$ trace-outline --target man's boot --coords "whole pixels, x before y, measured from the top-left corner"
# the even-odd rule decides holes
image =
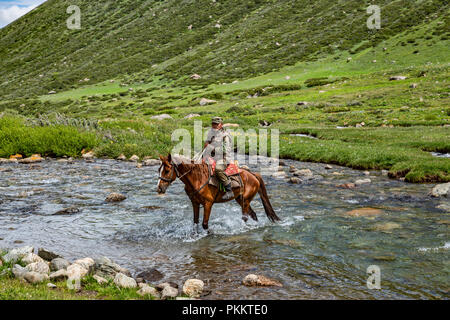
[[[232,190],[232,185],[230,181],[225,187],[226,192],[222,198],[222,200],[230,200],[234,198],[234,194]]]

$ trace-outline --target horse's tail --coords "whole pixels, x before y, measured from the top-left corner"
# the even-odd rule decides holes
[[[252,173],[257,179],[259,181],[260,185],[258,192],[262,201],[265,211],[265,212],[267,216],[271,222],[279,221],[281,220],[276,214],[270,202],[267,192],[266,187],[261,175],[256,173]]]

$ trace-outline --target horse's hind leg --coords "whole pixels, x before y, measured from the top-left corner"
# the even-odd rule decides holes
[[[237,198],[236,199],[236,200],[240,205],[242,209],[242,218],[244,222],[247,222],[248,220],[248,216],[250,216],[253,220],[258,221],[256,214],[253,210],[250,205],[250,201],[249,201],[245,199],[242,202],[242,195]]]

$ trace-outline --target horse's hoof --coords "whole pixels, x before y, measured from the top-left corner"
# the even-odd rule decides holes
[[[208,224],[202,224],[202,226],[204,230],[208,230]]]
[[[248,221],[248,217],[247,216],[243,216],[242,219],[245,223],[246,222]]]

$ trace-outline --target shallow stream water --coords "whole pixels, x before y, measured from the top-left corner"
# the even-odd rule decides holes
[[[175,182],[164,196],[157,195],[158,167],[137,168],[133,163],[110,160],[97,160],[91,164],[80,160],[72,163],[48,160],[38,164],[4,164],[0,166],[0,247],[6,248],[27,245],[42,247],[60,254],[69,259],[106,256],[132,271],[133,275],[154,268],[165,274],[161,281],[172,281],[181,285],[187,278],[201,278],[207,283],[204,299],[385,299],[395,298],[444,299],[449,298],[450,280],[450,263],[449,202],[447,198],[436,199],[427,196],[433,185],[412,184],[390,179],[373,170],[368,177],[360,171],[335,166],[330,170],[325,170],[325,165],[285,160],[287,173],[291,164],[300,169],[310,169],[318,178],[299,184],[290,184],[284,179],[265,177],[271,202],[282,221],[276,224],[269,223],[258,195],[251,205],[258,215],[259,221],[242,222],[240,208],[236,202],[214,205],[210,223],[213,235],[192,233],[192,208],[180,182]],[[241,285],[242,279],[249,273],[262,274],[281,282],[284,287],[251,288]],[[381,290],[367,289],[367,267],[377,265],[381,270]],[[351,210],[368,207],[379,209],[378,214],[368,217],[357,217],[347,214]],[[337,189],[336,185],[370,177],[372,182],[353,189]],[[128,196],[124,202],[112,204],[103,201],[110,192],[119,192]],[[71,215],[53,215],[57,211],[74,206],[81,211]]]

